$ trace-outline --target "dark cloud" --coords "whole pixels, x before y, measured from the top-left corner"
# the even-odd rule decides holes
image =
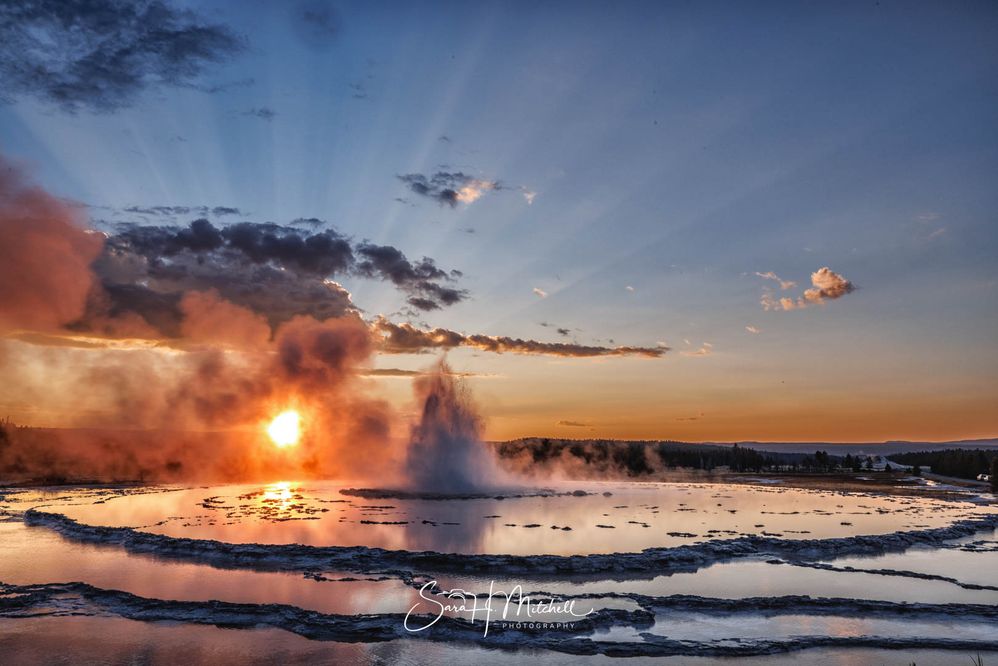
[[[555,424],[559,426],[574,427],[591,427],[591,424],[583,422],[568,420],[563,420],[559,421]]]
[[[563,327],[558,327],[553,324],[546,322],[540,322],[540,326],[547,328],[555,328],[556,332],[560,335],[566,337],[570,335],[571,329]]]
[[[327,0],[304,0],[293,5],[293,18],[296,31],[302,39],[308,46],[319,49],[328,48],[340,31],[341,22],[338,12],[331,2]]]
[[[349,84],[350,89],[353,91],[352,96],[354,99],[365,100],[369,99],[369,97],[366,86],[363,82],[354,82]]]
[[[435,349],[445,349],[463,346],[496,353],[540,354],[567,357],[592,357],[633,355],[655,358],[661,357],[668,351],[668,347],[635,347],[627,346],[613,347],[593,346],[565,343],[549,343],[503,336],[467,335],[443,328],[423,329],[407,323],[396,324],[380,316],[372,325],[373,332],[380,340],[381,350],[390,353],[419,353]]]
[[[243,112],[243,115],[255,117],[270,122],[278,113],[267,107],[259,107],[257,108],[253,108]]]
[[[241,252],[244,256],[257,263],[272,262],[282,267],[324,277],[345,272],[353,262],[353,252],[349,241],[331,229],[312,234],[303,234],[297,230],[269,223],[256,223],[242,222],[222,228],[219,233],[225,240],[229,248]]]
[[[76,329],[97,330],[109,335],[115,334],[107,322],[118,325],[126,313],[139,318],[164,335],[173,337],[182,319],[177,305],[182,294],[191,291],[213,291],[228,301],[262,316],[273,326],[303,313],[322,321],[356,311],[348,292],[332,278],[339,276],[357,276],[391,282],[408,297],[409,304],[425,312],[460,302],[467,292],[450,285],[455,278],[439,268],[427,257],[413,264],[397,248],[363,243],[355,248],[350,240],[331,229],[312,231],[269,223],[243,222],[217,227],[204,217],[184,226],[121,224],[106,240],[103,252],[93,266],[102,287],[90,301],[86,315],[75,324]]]
[[[439,283],[442,281],[453,281],[456,276],[447,273],[436,266],[432,259],[425,257],[418,262],[412,263],[395,247],[362,243],[356,248],[359,259],[356,269],[358,273],[365,276],[389,280],[403,291],[410,294],[408,303],[418,309],[426,311],[458,303],[467,296],[467,291]]]
[[[253,86],[257,82],[252,77],[218,84],[191,84],[186,86],[205,93],[212,94],[223,92],[233,89]]]
[[[417,309],[423,311],[439,310],[441,306],[436,302],[430,299],[421,297],[414,297],[407,298],[407,303]]]
[[[22,0],[0,3],[0,77],[3,81],[2,94],[11,100],[25,95],[55,104],[69,112],[85,109],[106,112],[130,105],[143,90],[163,86],[193,86],[209,65],[226,60],[243,48],[243,41],[226,26],[208,22],[192,10],[175,8],[163,0]]]
[[[405,174],[397,177],[415,194],[432,199],[443,205],[447,205],[453,208],[459,203],[472,203],[488,191],[502,190],[502,185],[497,181],[493,181],[476,178],[462,172],[438,171],[430,176],[417,173]]]
[[[195,215],[204,216],[211,215],[217,217],[233,215],[245,215],[240,209],[235,207],[221,206],[208,207],[203,205],[195,206],[171,205],[159,205],[155,206],[129,206],[119,210],[124,213],[150,217],[155,216],[171,218],[182,216]]]

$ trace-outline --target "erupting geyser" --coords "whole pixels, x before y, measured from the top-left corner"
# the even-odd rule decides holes
[[[417,394],[423,401],[421,419],[413,429],[406,460],[407,485],[414,490],[439,493],[463,493],[481,491],[499,486],[502,477],[492,453],[480,439],[480,419],[464,387],[442,359],[432,373],[417,380],[416,387]]]

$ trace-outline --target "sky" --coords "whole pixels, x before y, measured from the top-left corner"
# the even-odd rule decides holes
[[[37,0],[0,8],[0,152],[12,185],[0,185],[8,227],[0,288],[16,301],[5,320],[0,411],[25,424],[96,424],[110,412],[78,398],[80,387],[100,393],[104,365],[127,365],[132,352],[159,369],[199,345],[262,349],[295,314],[324,322],[357,318],[372,332],[374,349],[357,353],[367,391],[400,412],[412,411],[412,380],[443,352],[478,403],[489,439],[531,436],[798,441],[937,440],[998,437],[998,7],[988,2],[618,2],[394,3]],[[28,271],[18,263],[27,254],[20,193],[34,186],[86,231],[71,243],[79,271],[45,253]],[[31,269],[44,280],[65,268],[66,281],[32,297]],[[63,296],[68,302],[56,317],[37,313]],[[238,320],[238,335],[212,336]]]

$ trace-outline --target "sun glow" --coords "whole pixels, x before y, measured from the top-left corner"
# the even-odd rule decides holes
[[[300,416],[296,410],[286,410],[274,418],[269,425],[267,429],[268,434],[276,446],[283,448],[297,444],[300,436]]]

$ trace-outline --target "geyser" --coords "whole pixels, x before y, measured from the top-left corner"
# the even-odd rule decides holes
[[[454,374],[445,361],[441,360],[429,375],[418,378],[415,385],[417,396],[422,402],[421,420],[413,427],[405,464],[408,489],[434,493],[460,493],[479,492],[499,486],[503,479],[492,452],[480,439],[480,419],[464,385]]]

